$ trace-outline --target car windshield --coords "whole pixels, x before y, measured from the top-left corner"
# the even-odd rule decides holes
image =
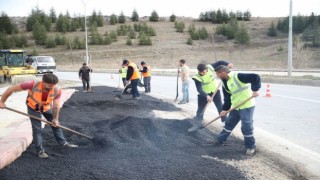
[[[38,57],[37,59],[39,63],[49,63],[54,62],[54,61],[53,57]]]

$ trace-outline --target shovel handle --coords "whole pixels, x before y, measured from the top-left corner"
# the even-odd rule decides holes
[[[7,107],[4,108],[6,109],[13,112],[32,118],[41,122],[43,122],[50,125],[51,126],[53,126],[53,123],[49,121],[39,118],[17,110]],[[94,138],[92,137],[91,137],[76,131],[66,127],[59,125],[58,125],[55,127],[60,128],[73,133],[81,136],[91,140]]]
[[[254,96],[252,96],[248,98],[238,104],[234,107],[233,107],[226,112],[227,114],[234,110],[238,108],[250,100],[254,98]],[[220,114],[219,116],[215,118],[207,123],[201,126],[199,129],[202,129],[209,125],[215,121],[221,118],[222,117]]]
[[[216,94],[220,88],[222,84],[222,80],[218,85],[211,97],[212,98],[214,98]],[[206,105],[201,114],[205,114],[204,113],[206,110],[209,104],[209,102],[207,102]]]

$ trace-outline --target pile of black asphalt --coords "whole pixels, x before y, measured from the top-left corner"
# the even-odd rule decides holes
[[[116,89],[108,87],[95,87],[95,93],[84,93],[80,91],[74,94],[64,105],[60,113],[60,123],[64,126],[94,137],[93,141],[65,131],[65,135],[69,142],[80,145],[75,149],[58,146],[49,127],[43,129],[43,136],[44,146],[49,156],[49,159],[40,159],[35,152],[34,145],[30,145],[24,153],[14,162],[0,171],[0,179],[16,180],[21,179],[145,179],[247,179],[239,169],[221,162],[224,159],[245,159],[242,141],[230,137],[230,146],[219,147],[212,144],[218,134],[205,130],[191,134],[186,131],[192,126],[191,119],[178,120],[168,117],[164,119],[154,117],[152,110],[175,112],[179,113],[180,109],[168,102],[145,95],[139,100],[132,100],[130,95],[124,95],[120,101],[115,101]]]

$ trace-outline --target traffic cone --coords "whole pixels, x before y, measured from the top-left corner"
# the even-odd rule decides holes
[[[268,83],[267,88],[267,89],[265,97],[272,97],[270,89],[270,85]]]

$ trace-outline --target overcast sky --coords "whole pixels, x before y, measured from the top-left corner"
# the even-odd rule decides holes
[[[149,16],[153,10],[156,10],[160,16],[169,16],[173,13],[178,16],[194,17],[198,19],[200,12],[211,10],[215,10],[219,8],[233,11],[242,10],[240,11],[250,10],[254,17],[283,17],[289,15],[289,0],[160,0],[83,0],[87,5],[87,15],[91,14],[93,10],[101,11],[103,15],[109,15],[113,13],[118,14],[123,11],[126,16],[131,16],[133,9],[136,9],[140,17],[145,16]],[[64,14],[68,9],[71,15],[76,14],[84,14],[84,8],[82,0],[0,0],[0,11],[4,11],[10,16],[28,16],[33,8],[37,6],[48,14],[50,8],[52,7],[56,10],[57,16],[60,12]],[[318,15],[320,14],[320,0],[293,0],[293,14],[295,15],[299,13],[303,15],[308,15],[312,12]]]

